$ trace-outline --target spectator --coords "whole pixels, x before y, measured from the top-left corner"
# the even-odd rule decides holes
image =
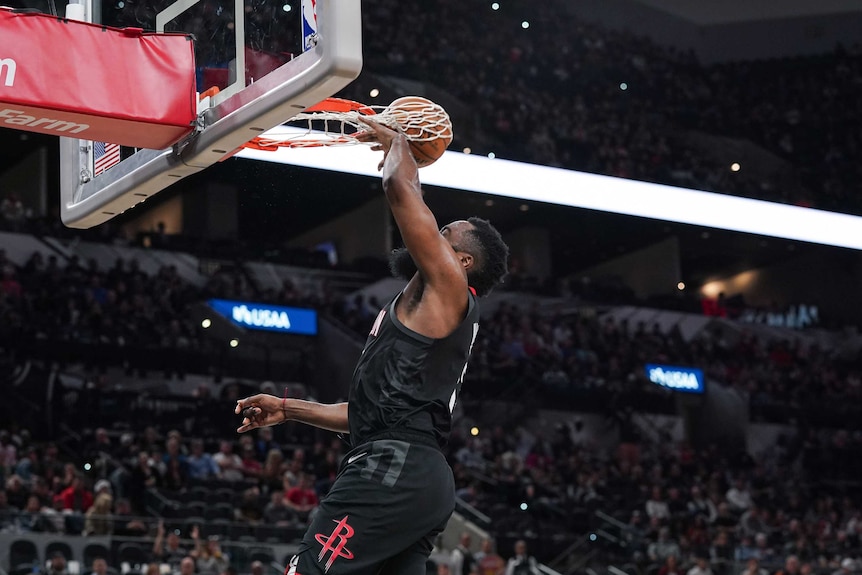
[[[717,575],[730,575],[726,569],[734,562],[734,550],[726,530],[720,530],[714,539],[710,548],[710,559]]]
[[[259,478],[262,470],[262,465],[256,458],[256,453],[254,447],[251,445],[245,445],[242,450],[241,469],[243,475],[248,478],[253,479]]]
[[[691,515],[703,515],[710,523],[714,522],[717,516],[717,509],[711,500],[703,496],[699,486],[694,484],[691,489],[691,498],[687,505],[688,510]]]
[[[45,575],[68,575],[66,558],[62,552],[56,551],[52,555],[48,567],[45,572]]]
[[[181,561],[179,565],[179,570],[175,572],[178,575],[195,575],[196,569],[196,563],[194,558],[190,556],[185,556]]]
[[[310,513],[318,504],[318,499],[316,494],[311,487],[312,483],[311,477],[307,474],[301,474],[299,485],[288,490],[285,496],[285,501],[286,505],[293,509],[302,521],[307,521]]]
[[[128,495],[133,504],[137,504],[137,513],[144,513],[143,503],[145,494],[147,489],[155,487],[159,484],[159,478],[156,468],[147,451],[140,451],[137,456],[136,465],[132,468],[128,485]]]
[[[64,490],[59,495],[63,503],[63,509],[83,513],[90,509],[93,504],[93,494],[85,488],[83,478],[76,474],[72,480],[71,485]]]
[[[110,535],[113,530],[112,510],[113,504],[113,499],[111,495],[107,493],[101,493],[96,498],[92,506],[85,514],[84,536],[101,536]]]
[[[832,574],[835,575],[851,575],[855,570],[856,565],[854,560],[850,557],[846,557],[841,561],[839,569]]]
[[[506,565],[503,559],[496,553],[494,541],[486,537],[482,542],[480,551],[475,554],[475,562],[478,568],[478,575],[503,575]]]
[[[514,556],[510,558],[506,566],[505,575],[540,575],[537,563],[535,559],[527,554],[527,548],[525,540],[518,540],[514,546]]]
[[[793,555],[789,555],[785,560],[783,569],[777,571],[775,575],[800,575],[800,562],[797,556]]]
[[[670,555],[665,559],[664,563],[658,571],[658,575],[682,575],[682,571],[679,565],[676,555]]]
[[[260,502],[260,490],[256,487],[251,487],[243,491],[241,501],[237,510],[238,518],[243,521],[251,523],[257,523],[263,518],[263,511]]]
[[[181,546],[179,534],[179,530],[172,530],[167,535],[167,541],[165,542],[166,529],[163,520],[159,520],[156,535],[153,543],[152,552],[153,558],[160,562],[169,564],[173,570],[182,569],[181,562],[189,556],[189,551]],[[196,525],[193,529],[193,533],[197,534],[198,529]]]
[[[271,491],[282,489],[282,480],[284,472],[283,455],[280,449],[271,449],[266,454],[265,462],[260,472],[260,480],[262,487],[266,488]],[[270,428],[261,428],[265,430]]]
[[[193,533],[193,537],[195,541],[195,548],[191,554],[195,559],[197,572],[202,574],[207,573],[216,574],[220,573],[229,565],[229,557],[223,553],[217,536],[210,536],[205,543],[199,537],[196,529]]]
[[[739,575],[768,575],[767,571],[761,568],[759,562],[756,558],[751,558],[747,560],[746,567]]]
[[[46,523],[42,515],[41,506],[38,496],[32,495],[28,499],[25,508],[18,514],[17,523],[20,530],[27,532],[35,532],[48,531],[52,530],[51,525]],[[0,526],[4,523],[1,511],[0,513]],[[11,517],[6,524],[11,526]]]
[[[91,575],[107,575],[108,571],[108,565],[106,560],[102,557],[98,557],[93,560],[92,567]]]
[[[190,479],[201,480],[209,479],[219,475],[220,469],[211,456],[204,451],[204,444],[202,439],[193,439],[191,443],[191,453],[187,459],[188,474]]]
[[[656,563],[664,563],[669,556],[679,557],[681,553],[680,546],[674,541],[670,539],[670,530],[666,526],[659,529],[659,535],[657,540],[649,545],[647,553],[650,560]]]
[[[696,558],[694,566],[688,570],[687,575],[712,575],[712,572],[710,568],[709,563],[707,558],[699,555]]]
[[[474,562],[474,558],[470,549],[471,537],[468,532],[463,532],[459,539],[459,543],[451,553],[450,564],[452,575],[469,575]]]
[[[219,478],[225,481],[237,482],[243,480],[243,463],[239,456],[233,453],[233,445],[231,441],[222,440],[220,443],[220,451],[212,457],[213,461],[219,466]]]
[[[18,510],[9,504],[6,490],[0,489],[0,526],[6,526],[10,525],[15,514]]]
[[[273,491],[270,496],[270,500],[264,509],[263,514],[263,519],[266,524],[281,526],[293,526],[297,520],[297,515],[289,506],[285,504],[285,496],[283,491]]]
[[[169,437],[166,442],[165,447],[166,451],[162,458],[162,464],[160,468],[160,474],[162,477],[162,482],[165,488],[177,491],[185,487],[187,481],[188,471],[186,457],[182,454],[180,440],[176,437]]]
[[[742,513],[749,509],[752,505],[752,501],[750,493],[743,480],[738,478],[734,483],[734,486],[728,490],[725,497],[732,511],[736,513]]]
[[[667,502],[663,501],[661,488],[655,485],[652,489],[650,498],[646,503],[645,508],[647,516],[652,519],[666,520],[670,518],[670,511]]]

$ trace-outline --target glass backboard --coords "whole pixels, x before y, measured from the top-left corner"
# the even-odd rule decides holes
[[[61,218],[68,227],[89,228],[108,220],[156,194],[181,179],[202,170],[234,153],[241,145],[348,85],[362,69],[360,0],[84,0],[84,20],[111,26],[193,34],[195,41],[195,74],[198,94],[212,94],[201,98],[195,131],[170,149],[160,150],[121,149],[121,161],[105,169],[105,144],[67,138],[61,139]]]

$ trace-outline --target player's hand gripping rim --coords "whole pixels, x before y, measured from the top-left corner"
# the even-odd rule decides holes
[[[373,151],[384,151],[384,157],[378,165],[378,170],[382,170],[386,158],[395,140],[401,138],[406,143],[406,137],[400,132],[392,129],[386,126],[374,119],[359,116],[358,121],[368,127],[354,136],[358,141],[368,143],[374,143],[371,149]]]
[[[235,414],[243,416],[242,425],[237,429],[237,433],[243,433],[257,428],[273,426],[287,421],[286,410],[287,397],[281,398],[267,394],[259,394],[247,398],[238,400],[235,409]]]

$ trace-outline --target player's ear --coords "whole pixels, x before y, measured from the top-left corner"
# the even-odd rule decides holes
[[[462,266],[466,270],[470,270],[474,263],[474,259],[472,255],[466,252],[458,252],[459,260]]]

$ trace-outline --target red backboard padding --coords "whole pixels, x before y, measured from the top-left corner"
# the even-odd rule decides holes
[[[0,127],[114,143],[132,147],[158,149],[169,147],[191,131],[196,112],[195,74],[193,44],[188,35],[144,33],[139,29],[117,29],[39,14],[17,12],[0,7]]]

